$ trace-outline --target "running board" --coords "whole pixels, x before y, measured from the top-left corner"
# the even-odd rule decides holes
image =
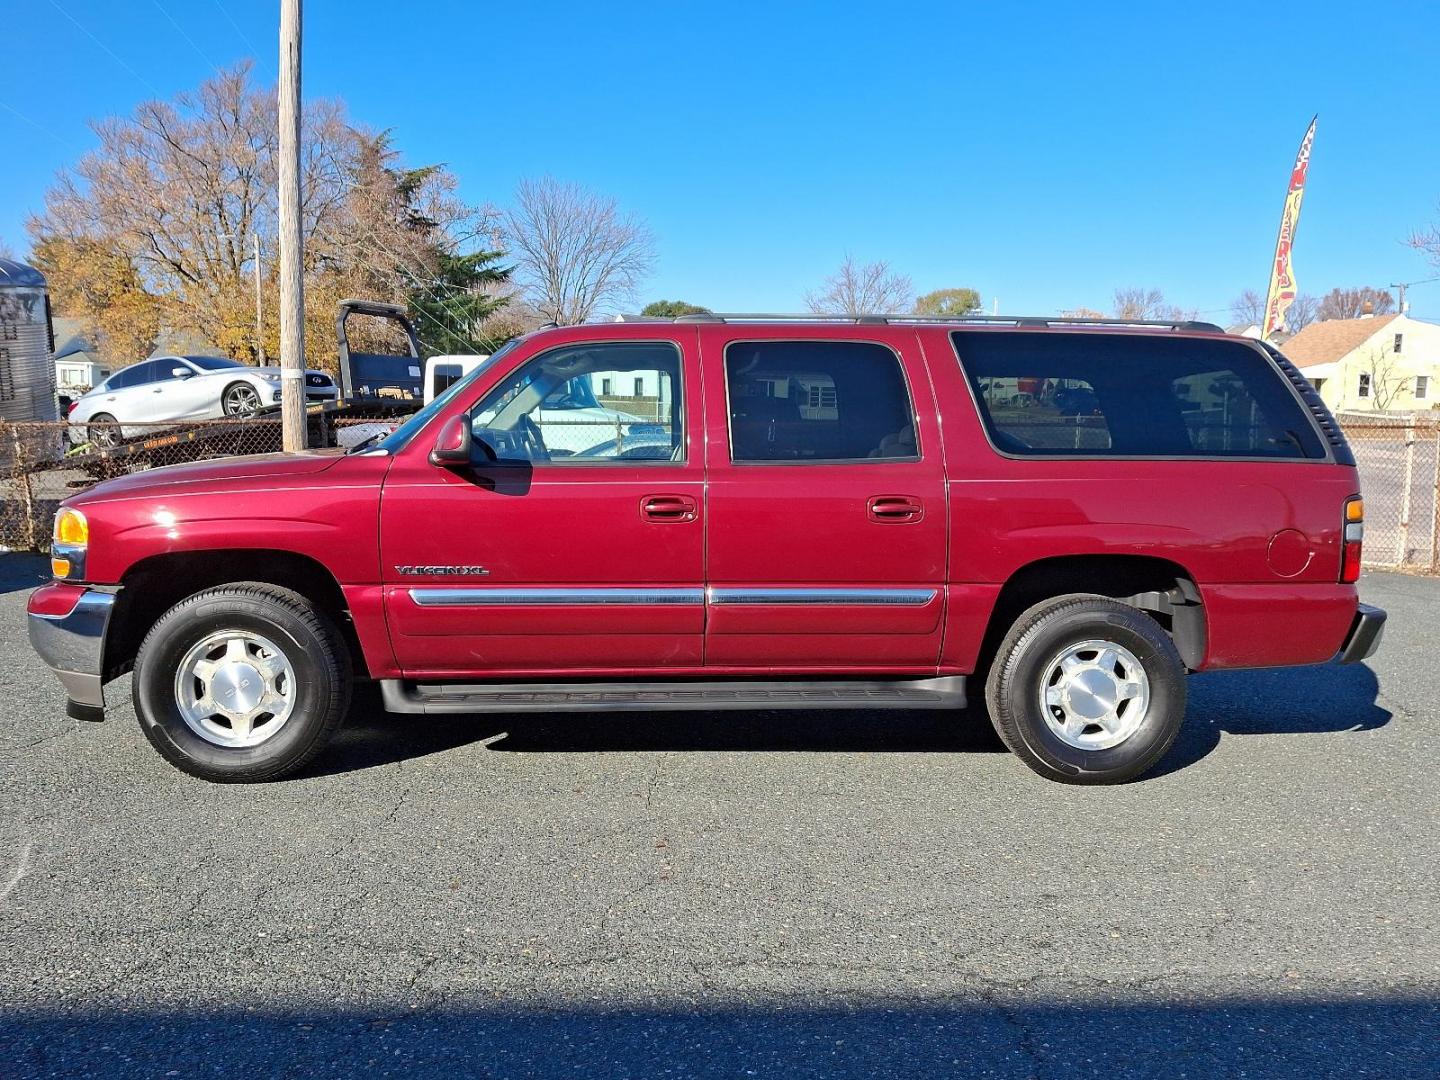
[[[486,713],[696,711],[773,709],[960,709],[966,706],[965,676],[950,676],[891,680],[727,681],[604,683],[496,683],[435,684],[396,680],[379,680],[384,704],[388,712],[415,714],[471,714]]]

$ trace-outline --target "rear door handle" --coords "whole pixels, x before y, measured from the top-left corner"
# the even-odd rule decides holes
[[[658,523],[682,523],[696,520],[697,512],[697,501],[690,496],[670,494],[655,494],[643,497],[640,501],[640,514],[645,520]]]
[[[924,511],[922,501],[914,497],[901,495],[872,496],[867,505],[867,514],[870,520],[880,523],[914,523],[923,519]]]

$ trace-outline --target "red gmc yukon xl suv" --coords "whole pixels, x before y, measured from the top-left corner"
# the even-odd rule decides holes
[[[544,330],[515,340],[387,436],[350,449],[207,461],[118,478],[67,500],[56,519],[52,581],[29,599],[30,639],[64,684],[72,717],[103,718],[105,682],[133,668],[133,707],[151,744],[175,766],[212,781],[266,781],[297,770],[319,752],[344,719],[355,679],[378,681],[387,710],[399,713],[855,708],[959,709],[982,700],[1003,741],[1038,774],[1067,783],[1121,782],[1155,765],[1178,735],[1189,671],[1359,661],[1376,650],[1385,613],[1357,602],[1363,512],[1353,454],[1305,379],[1276,350],[1202,324],[1092,324],[1055,320],[795,319],[708,315]]]

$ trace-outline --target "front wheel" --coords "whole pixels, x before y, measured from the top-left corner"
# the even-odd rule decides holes
[[[110,448],[116,446],[122,439],[122,430],[116,418],[106,413],[97,413],[91,419],[87,428],[87,434],[90,441],[96,446],[102,448]]]
[[[1114,784],[1136,777],[1154,766],[1173,744],[1183,720],[1186,701],[1185,669],[1173,643],[1162,627],[1145,613],[1104,596],[1078,594],[1051,599],[1031,608],[1018,619],[1000,645],[986,681],[986,699],[993,725],[1006,745],[1034,771],[1050,779],[1073,784]]]
[[[145,736],[160,754],[183,771],[214,782],[272,781],[299,770],[321,750],[341,723],[348,706],[351,673],[349,652],[332,622],[296,592],[266,584],[240,583],[198,593],[173,607],[158,620],[141,645],[135,664],[132,697]]]
[[[262,404],[258,391],[248,383],[240,382],[227,386],[222,396],[222,408],[226,416],[247,416],[258,411]]]

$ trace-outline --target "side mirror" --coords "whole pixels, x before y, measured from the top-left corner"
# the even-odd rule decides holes
[[[170,375],[173,378],[185,379],[190,377],[194,374],[192,370],[187,367],[179,366],[171,368]]]
[[[446,421],[441,428],[429,456],[429,460],[432,465],[449,468],[468,465],[471,461],[472,435],[470,419],[467,414],[461,414]]]

